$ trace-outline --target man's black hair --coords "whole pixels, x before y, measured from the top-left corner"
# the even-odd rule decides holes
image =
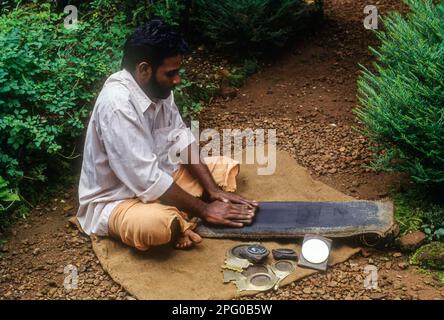
[[[155,19],[137,28],[128,38],[124,46],[123,58],[121,67],[126,69],[131,72],[135,70],[135,66],[141,62],[149,62],[154,70],[156,70],[159,65],[161,65],[164,59],[173,56],[186,53],[188,50],[188,45],[181,35],[173,29],[166,23],[159,19]]]

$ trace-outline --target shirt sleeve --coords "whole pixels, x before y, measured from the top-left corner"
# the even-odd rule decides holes
[[[169,189],[173,182],[173,178],[168,174],[160,169],[158,163],[158,159],[147,138],[147,133],[138,120],[137,115],[117,109],[109,112],[102,118],[100,123],[102,138],[109,162],[111,168],[119,179],[145,203],[156,200]]]

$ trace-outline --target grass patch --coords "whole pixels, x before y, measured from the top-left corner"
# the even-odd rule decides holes
[[[407,234],[411,231],[418,230],[423,231],[427,236],[428,242],[433,241],[444,241],[444,204],[439,199],[439,191],[430,187],[416,187],[411,189],[399,192],[394,195],[395,211],[395,218],[400,228],[401,235]]]
[[[417,265],[422,267],[427,268],[438,270],[444,270],[444,243],[438,242],[431,242],[417,250],[411,257],[410,262],[413,265]],[[440,280],[442,279],[442,275],[440,275]]]

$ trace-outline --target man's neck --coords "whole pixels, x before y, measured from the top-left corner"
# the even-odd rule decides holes
[[[139,87],[151,101],[155,104],[157,104],[161,99],[154,97],[148,90],[144,89],[144,88],[141,84],[141,80],[134,74],[135,73],[128,70],[127,70],[131,75]]]

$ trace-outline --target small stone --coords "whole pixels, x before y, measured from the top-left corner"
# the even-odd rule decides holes
[[[364,248],[362,248],[361,251],[361,255],[366,258],[370,256],[371,256],[372,253],[366,249]]]
[[[398,252],[397,252],[393,254],[393,257],[398,258],[398,257],[402,257],[402,253]]]
[[[399,245],[402,251],[409,251],[413,250],[417,248],[423,243],[426,238],[426,236],[423,232],[419,231],[415,231],[403,236],[399,239]]]
[[[399,290],[402,289],[403,285],[403,284],[399,282],[395,282],[393,285],[393,287],[395,290]]]
[[[70,205],[65,205],[63,208],[63,210],[65,213],[72,210],[73,208],[74,210],[74,206]]]
[[[409,264],[405,262],[402,262],[398,264],[398,267],[402,270],[404,270],[408,268]]]
[[[116,293],[117,292],[119,288],[117,286],[113,286],[110,290],[112,293]]]
[[[232,87],[221,87],[220,91],[220,95],[224,98],[233,98],[237,96],[237,92],[236,88]]]
[[[388,295],[384,293],[375,293],[371,295],[370,294],[370,298],[373,300],[380,300],[386,297]]]
[[[303,291],[303,293],[307,294],[311,294],[311,292],[312,292],[310,288],[304,288]]]
[[[35,248],[32,253],[35,257],[37,255],[41,252],[40,248]]]

